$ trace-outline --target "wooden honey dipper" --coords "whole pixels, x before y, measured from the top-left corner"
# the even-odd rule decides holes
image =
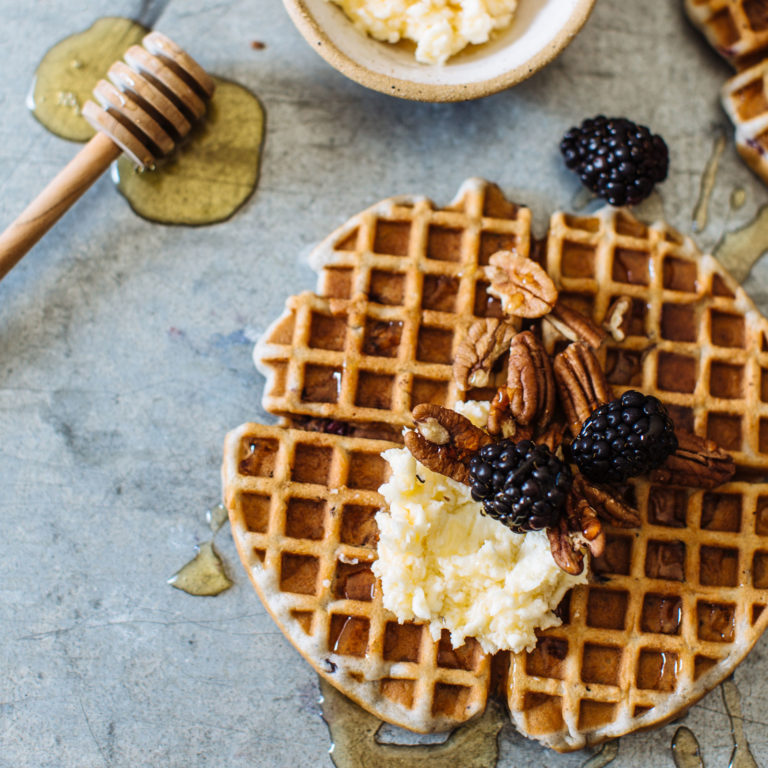
[[[123,152],[141,167],[150,169],[162,157],[168,155],[189,132],[193,123],[205,114],[207,102],[216,87],[211,77],[183,50],[161,33],[153,32],[143,38],[142,46],[134,45],[125,52],[124,59],[113,64],[107,74],[110,81],[100,80],[92,92],[100,106],[90,100],[85,103],[81,114],[98,131],[95,135],[0,236],[0,281],[32,247],[109,166]]]

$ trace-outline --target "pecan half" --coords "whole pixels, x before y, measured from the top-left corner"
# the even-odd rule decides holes
[[[552,310],[557,299],[558,293],[553,281],[543,268],[532,260],[514,252],[501,250],[490,256],[490,264],[486,268],[486,275],[491,283],[487,293],[500,299],[503,311],[509,315],[524,318],[535,318],[544,316]]]
[[[555,562],[563,571],[572,575],[579,575],[583,570],[583,554],[574,548],[568,528],[567,518],[563,516],[559,521],[558,525],[547,529],[547,534],[552,555]]]
[[[554,362],[554,373],[563,406],[573,435],[578,435],[584,422],[597,407],[613,399],[612,392],[601,366],[591,348],[583,342],[574,342],[556,356]]]
[[[732,457],[714,442],[677,428],[675,432],[678,442],[678,449],[668,457],[662,466],[651,473],[651,480],[655,482],[685,485],[709,489],[729,481],[735,473],[735,464]]]
[[[453,376],[460,390],[465,391],[471,387],[483,387],[488,386],[492,367],[496,361],[508,348],[515,334],[514,328],[507,321],[494,318],[485,318],[477,321],[470,326],[465,337],[456,350],[453,368]]]
[[[599,557],[604,553],[606,542],[605,535],[602,524],[595,509],[584,500],[578,501],[579,514],[579,518],[581,525],[581,533],[585,539],[591,554],[595,557]]]
[[[575,476],[573,480],[572,495],[585,499],[598,515],[610,523],[618,527],[629,528],[639,527],[641,522],[638,512],[627,504],[609,489],[603,486],[596,486],[586,480],[581,474]]]
[[[605,549],[605,535],[597,512],[586,499],[572,492],[568,495],[566,503],[566,516],[568,527],[572,534],[572,543],[575,548],[581,545],[586,547],[594,557],[599,557]]]
[[[590,318],[558,301],[553,308],[551,313],[544,318],[565,337],[574,342],[583,341],[598,350],[608,334],[596,325]]]
[[[612,337],[617,342],[621,342],[625,340],[628,330],[632,307],[632,300],[630,296],[622,295],[615,300],[609,309],[603,322],[603,327]]]
[[[487,426],[488,433],[496,437],[513,438],[517,441],[525,439],[531,439],[534,431],[532,425],[522,425],[518,423],[512,414],[511,405],[511,400],[515,392],[509,387],[501,387],[497,392],[490,405]]]
[[[492,442],[492,438],[483,430],[475,426],[464,416],[452,410],[433,404],[420,404],[412,411],[416,429],[405,433],[404,442],[411,454],[427,468],[465,484],[469,484],[469,461],[473,454],[482,447]]]
[[[509,402],[511,414],[518,424],[525,425],[535,423],[538,428],[545,429],[551,420],[555,405],[555,383],[550,360],[540,341],[529,331],[517,334],[510,345],[507,381],[507,387],[510,391]]]

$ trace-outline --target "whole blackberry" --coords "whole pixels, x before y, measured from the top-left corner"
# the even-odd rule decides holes
[[[617,399],[596,409],[585,422],[579,434],[571,445],[571,454],[581,473],[590,480],[597,482],[622,482],[628,478],[643,474],[660,466],[678,446],[672,422],[665,408],[657,398],[630,389]]]
[[[518,533],[546,528],[554,525],[559,519],[572,478],[569,467],[561,461],[544,445],[536,445],[527,439],[518,443],[508,439],[482,447],[470,460],[471,491],[473,499],[483,502],[484,512],[508,526],[512,530]]]
[[[663,181],[667,175],[669,158],[666,144],[660,136],[652,134],[646,126],[638,125],[625,118],[610,118],[601,115],[584,121],[579,127],[572,127],[564,136],[559,147],[568,168],[577,172],[585,186],[614,206],[630,205],[640,202],[650,194],[655,183]]]

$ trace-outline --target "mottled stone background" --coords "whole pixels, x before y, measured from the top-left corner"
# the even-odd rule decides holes
[[[259,405],[263,383],[251,365],[252,341],[281,310],[286,294],[313,287],[315,278],[302,259],[311,245],[363,206],[395,193],[420,192],[446,203],[466,176],[486,176],[532,207],[541,232],[551,210],[574,205],[580,183],[560,165],[556,142],[570,124],[598,111],[631,116],[666,136],[671,152],[670,178],[639,211],[644,217],[664,216],[688,233],[702,173],[717,136],[730,130],[716,96],[729,71],[687,24],[677,0],[599,0],[585,30],[555,63],[515,89],[477,102],[453,105],[413,104],[370,92],[334,72],[302,41],[277,0],[172,0],[156,25],[190,50],[213,73],[240,81],[258,94],[267,112],[267,134],[260,187],[245,207],[226,224],[198,229],[158,226],[137,219],[106,177],[101,179],[0,286],[0,767],[55,766],[286,766],[330,766],[328,730],[318,715],[316,675],[282,637],[252,591],[225,528],[216,541],[237,585],[217,598],[194,598],[167,586],[166,579],[192,556],[194,544],[209,537],[204,511],[219,500],[220,447],[225,431],[244,421],[266,418]],[[40,0],[28,3],[0,0],[0,227],[4,227],[77,148],[38,126],[24,105],[36,65],[49,46],[104,14],[136,15],[140,2]],[[751,219],[768,197],[764,186],[742,165],[729,141],[723,155],[701,244],[711,249],[723,233]],[[768,645],[762,642],[735,675],[743,698],[746,734],[759,763],[768,764]],[[685,721],[701,742],[707,768],[726,768],[733,745],[720,693],[714,692],[693,709]],[[671,765],[672,726],[623,739],[615,766]],[[589,755],[558,756],[520,738],[510,725],[503,730],[500,766],[580,766]],[[765,266],[754,272],[747,289],[766,303]],[[729,212],[729,197],[736,186],[748,192],[744,208]]]

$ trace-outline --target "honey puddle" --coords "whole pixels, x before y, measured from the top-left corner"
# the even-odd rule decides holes
[[[604,768],[612,762],[619,755],[619,739],[615,739],[605,743],[598,752],[582,764],[581,768]]]
[[[498,758],[498,735],[508,719],[501,706],[490,700],[485,712],[479,719],[455,729],[444,743],[418,746],[379,743],[375,737],[383,722],[354,703],[321,678],[320,683],[322,712],[329,729],[332,743],[330,755],[336,768],[439,768],[495,768]]]
[[[224,505],[220,504],[206,513],[206,518],[213,535],[211,539],[197,546],[195,557],[168,580],[168,584],[189,594],[197,596],[215,596],[229,589],[235,583],[227,576],[222,559],[215,550],[213,538],[227,520],[227,512]]]
[[[499,704],[490,699],[486,711],[479,719],[458,728],[441,744],[417,745],[381,744],[375,738],[383,722],[355,704],[320,677],[322,715],[329,728],[332,743],[330,754],[336,768],[438,768],[494,768],[499,757],[498,736],[508,717]],[[721,693],[730,722],[734,747],[727,768],[758,768],[743,730],[740,693],[733,680],[726,680],[721,686]],[[705,768],[697,738],[689,728],[681,726],[675,732],[670,745],[675,768]],[[601,749],[582,764],[582,768],[605,768],[618,757],[620,741],[616,739],[604,744]]]
[[[709,204],[714,186],[719,162],[726,145],[726,137],[722,134],[716,140],[701,179],[700,184],[699,196],[693,214],[693,232],[702,232],[707,225]]]
[[[733,748],[727,768],[758,768],[758,764],[751,752],[743,727],[743,718],[741,710],[741,698],[739,690],[731,678],[721,684],[720,688],[726,712],[729,717]],[[691,730],[684,726],[677,729],[672,740],[671,747],[676,768],[704,768],[704,763],[700,753],[700,746],[695,736]]]
[[[700,754],[700,749],[698,741],[692,731],[686,727],[683,726],[678,728],[673,737],[671,746],[675,768],[704,768],[704,764]]]
[[[88,141],[96,132],[81,115],[81,109],[86,100],[92,99],[92,91],[99,79],[105,77],[108,69],[131,45],[138,44],[149,31],[146,27],[130,19],[114,17],[106,17],[97,20],[89,29],[70,36],[57,43],[46,53],[38,66],[29,99],[28,105],[36,119],[51,132],[63,138],[75,141]]]
[[[714,255],[731,275],[740,283],[744,281],[755,263],[768,249],[768,205],[764,205],[759,211],[754,220],[739,230],[726,233],[715,248]]]
[[[724,705],[730,721],[730,725],[734,746],[728,768],[758,768],[756,760],[752,754],[744,732],[740,692],[731,678],[722,683],[721,690]]]
[[[324,679],[319,677],[321,696],[322,716],[329,728],[332,745],[330,751],[331,759],[336,768],[495,768],[499,756],[498,737],[508,718],[504,708],[496,701],[489,699],[486,709],[481,717],[454,730],[443,743],[433,744],[408,745],[380,743],[376,736],[383,722],[350,700]],[[606,742],[600,750],[583,763],[582,768],[603,768],[611,763],[619,754],[619,739]]]
[[[209,104],[206,118],[194,127],[189,137],[174,154],[153,170],[138,170],[127,157],[122,156],[113,167],[113,178],[134,211],[145,219],[166,224],[204,225],[222,221],[233,215],[251,195],[258,181],[261,150],[264,133],[264,112],[258,99],[242,85],[215,77],[216,90]]]
[[[215,78],[217,86],[205,119],[198,124],[176,152],[151,171],[138,171],[127,158],[121,157],[113,168],[113,177],[119,189],[136,213],[148,220],[166,224],[203,225],[224,221],[233,215],[253,193],[258,180],[265,121],[263,108],[255,95],[239,84]],[[38,67],[28,104],[35,117],[53,134],[75,141],[87,141],[95,132],[81,115],[81,109],[99,79],[104,78],[110,65],[120,59],[130,45],[138,44],[149,30],[137,22],[125,18],[108,17],[97,20],[89,29],[61,40],[47,52]],[[183,105],[176,104],[190,118]]]

